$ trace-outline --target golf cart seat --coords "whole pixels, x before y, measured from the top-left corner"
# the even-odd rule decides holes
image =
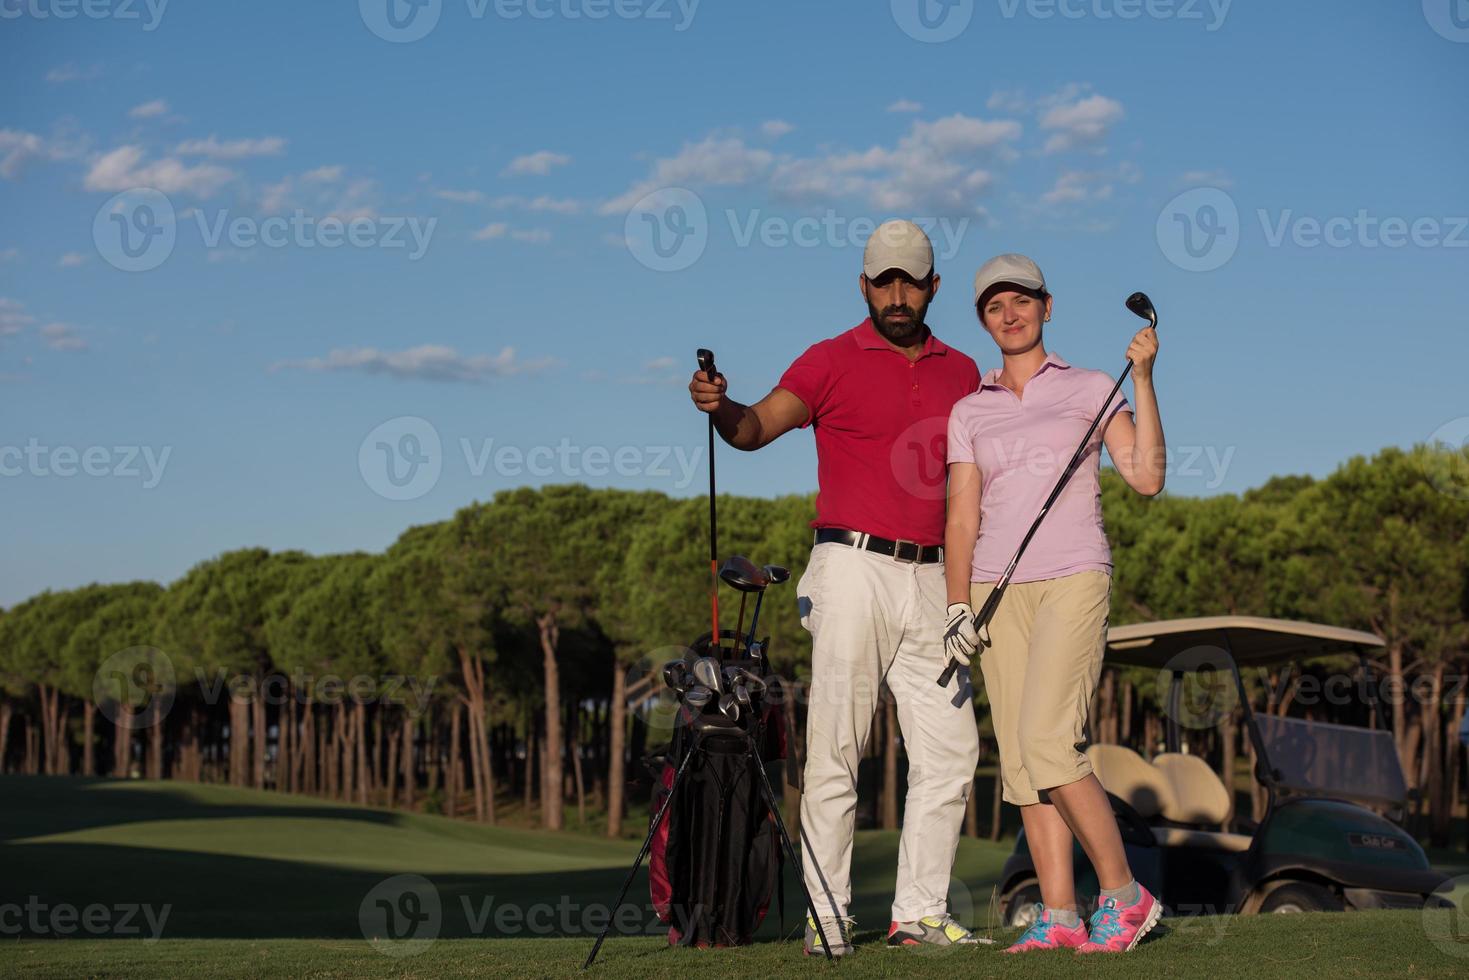
[[[1171,788],[1171,805],[1164,808],[1164,817],[1176,823],[1221,825],[1229,818],[1230,798],[1222,780],[1202,758],[1187,753],[1171,752],[1157,755],[1152,764],[1163,773]]]
[[[1177,753],[1160,754],[1160,761],[1169,756],[1193,761],[1165,763],[1161,766],[1147,761],[1134,751],[1123,746],[1107,744],[1095,744],[1088,747],[1086,754],[1099,780],[1107,791],[1129,805],[1150,824],[1159,819],[1181,823],[1222,823],[1224,817],[1200,819],[1178,820],[1180,816],[1195,816],[1200,812],[1198,806],[1191,802],[1180,805],[1170,770],[1184,772],[1187,790],[1195,789],[1205,773],[1213,779],[1222,795],[1223,787],[1203,760]],[[1241,852],[1249,849],[1252,838],[1246,835],[1225,833],[1189,827],[1152,825],[1151,831],[1159,846],[1175,846]],[[1199,795],[1205,801],[1210,800],[1210,792]],[[1204,769],[1203,775],[1193,763]]]

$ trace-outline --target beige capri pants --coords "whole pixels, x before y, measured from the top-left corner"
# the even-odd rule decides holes
[[[1100,676],[1108,621],[1111,577],[1106,571],[1088,570],[1052,579],[1010,585],[989,626],[991,645],[983,650],[980,663],[999,749],[1003,799],[1018,806],[1039,803],[1043,792],[1084,778],[1093,771],[1085,756],[1087,715]],[[972,608],[980,609],[996,583],[971,583]]]

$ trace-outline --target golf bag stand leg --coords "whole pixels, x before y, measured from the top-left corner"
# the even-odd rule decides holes
[[[638,871],[649,852],[654,836],[665,818],[676,795],[680,783],[691,760],[698,750],[696,745],[687,752],[676,773],[668,795],[650,826],[648,833],[638,854],[624,881],[618,896],[610,908],[609,918],[583,966],[583,971],[590,968],[606,938],[616,914],[622,903]]]
[[[802,864],[796,853],[783,820],[762,761],[753,739],[747,736],[747,743],[750,759],[759,777],[763,795],[775,819],[785,853],[799,880],[807,908],[815,925],[826,958],[829,962],[834,958],[821,921],[805,879]]]

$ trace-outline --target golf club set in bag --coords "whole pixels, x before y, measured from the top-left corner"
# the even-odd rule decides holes
[[[644,859],[649,858],[650,893],[655,913],[669,927],[668,944],[706,948],[750,944],[778,890],[784,918],[782,876],[786,860],[796,869],[808,910],[813,906],[764,765],[787,756],[782,691],[767,662],[768,638],[756,639],[766,589],[790,580],[789,570],[775,565],[760,566],[741,555],[718,561],[713,418],[709,416],[710,504],[711,630],[694,640],[683,656],[661,666],[662,681],[678,702],[673,737],[666,749],[647,760],[654,779],[649,831],[584,967],[590,968]],[[735,630],[719,627],[718,601],[721,582],[742,597]],[[711,380],[717,375],[712,352],[698,350],[699,367]],[[749,630],[744,629],[745,604],[752,593],[755,597]]]

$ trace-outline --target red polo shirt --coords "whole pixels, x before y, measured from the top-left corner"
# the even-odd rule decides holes
[[[807,425],[814,425],[818,462],[817,515],[811,526],[842,528],[927,545],[942,544],[944,538],[948,418],[955,403],[978,389],[980,376],[976,362],[930,335],[917,361],[890,347],[868,319],[853,329],[811,346],[783,375],[778,385],[800,398],[809,411]]]

